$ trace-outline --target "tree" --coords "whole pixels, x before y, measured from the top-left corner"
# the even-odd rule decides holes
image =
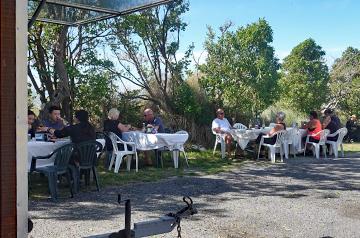
[[[282,67],[282,75],[280,83],[282,93],[281,100],[291,107],[302,112],[308,112],[312,110],[320,109],[322,105],[326,102],[329,90],[328,86],[329,78],[328,68],[325,63],[325,53],[320,46],[316,44],[314,40],[310,38],[302,42],[292,49],[291,53],[285,58]]]
[[[209,27],[207,38],[205,42],[205,48],[209,54],[205,64],[200,66],[200,71],[205,74],[201,79],[201,83],[208,95],[215,104],[219,106],[223,106],[251,117],[257,116],[266,108],[277,99],[277,83],[279,76],[277,72],[279,68],[278,60],[274,55],[274,48],[270,45],[273,40],[271,26],[263,19],[259,19],[259,21],[237,29],[234,33],[230,31],[231,23],[226,24],[220,28],[221,35],[217,38],[215,32]]]
[[[86,26],[80,26],[76,28],[70,28],[67,26],[62,26],[50,24],[39,23],[35,23],[30,30],[28,39],[29,43],[28,72],[28,76],[36,92],[40,96],[40,100],[44,107],[40,116],[44,118],[44,110],[46,113],[48,107],[52,105],[61,105],[66,119],[71,122],[74,103],[75,98],[74,91],[76,84],[76,80],[74,72],[80,71],[82,66],[86,65],[86,61],[92,60],[96,55],[95,51],[100,42],[98,38],[103,38],[108,30],[103,23],[90,24]]]
[[[113,52],[117,59],[116,65],[120,66],[120,70],[110,69],[117,75],[120,80],[134,85],[142,90],[142,93],[136,97],[150,101],[157,105],[167,113],[177,113],[173,98],[176,93],[178,86],[184,82],[184,72],[187,68],[190,62],[191,47],[185,52],[185,56],[179,59],[178,54],[180,43],[180,33],[185,30],[187,24],[181,19],[181,15],[190,9],[187,1],[178,0],[165,5],[156,7],[152,9],[122,17],[116,20],[112,26],[112,32],[113,36],[108,38]]]
[[[341,57],[335,61],[332,67],[330,74],[330,89],[331,91],[328,106],[329,107],[337,108],[345,112],[347,115],[352,114],[360,115],[360,50],[352,47],[348,47],[343,53]]]

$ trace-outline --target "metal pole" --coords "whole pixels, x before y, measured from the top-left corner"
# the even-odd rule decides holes
[[[125,237],[127,238],[131,238],[131,203],[129,199],[127,201],[126,199],[125,206]]]
[[[36,20],[38,16],[39,15],[41,10],[44,6],[46,2],[46,0],[41,0],[41,1],[38,6],[30,20],[29,19],[28,26],[28,30],[30,29],[33,24]]]

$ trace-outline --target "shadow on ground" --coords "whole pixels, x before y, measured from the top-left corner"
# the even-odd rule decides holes
[[[142,183],[119,187],[106,188],[98,192],[82,192],[72,199],[63,199],[55,203],[47,201],[32,201],[29,206],[29,211],[36,211],[37,215],[33,215],[33,219],[78,220],[107,220],[123,214],[123,206],[117,203],[117,193],[122,194],[124,198],[131,198],[134,212],[150,212],[156,217],[161,214],[165,214],[169,212],[174,212],[184,206],[181,199],[184,194],[192,197],[197,209],[204,214],[208,213],[215,217],[227,216],[224,210],[216,208],[218,204],[231,199],[242,199],[260,196],[277,196],[285,198],[298,199],[307,196],[309,190],[318,190],[325,194],[331,195],[336,191],[360,190],[360,158],[346,158],[319,160],[308,158],[292,158],[282,163],[271,165],[267,162],[249,162],[243,167],[227,172],[216,175],[202,176],[193,176],[174,178],[152,183]],[[202,202],[197,202],[197,198],[202,198]],[[51,212],[40,212],[51,209]],[[153,217],[149,214],[148,218]],[[276,177],[281,179],[273,179]]]

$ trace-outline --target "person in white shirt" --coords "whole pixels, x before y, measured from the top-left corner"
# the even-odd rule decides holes
[[[213,132],[217,134],[221,134],[223,137],[227,146],[228,157],[229,156],[231,155],[231,147],[232,141],[233,139],[231,133],[230,135],[230,130],[233,129],[229,122],[224,116],[224,110],[220,108],[216,111],[217,116],[218,117],[214,119],[212,123],[212,128]]]

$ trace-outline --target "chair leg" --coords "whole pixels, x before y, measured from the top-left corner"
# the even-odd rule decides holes
[[[320,148],[318,147],[320,147],[317,143],[315,146],[314,144],[315,154],[316,158],[319,159],[320,158],[319,153],[320,155]]]
[[[280,154],[281,162],[283,162],[283,156],[282,145],[280,145],[279,151],[280,149]]]
[[[66,178],[68,182],[70,189],[71,198],[75,197],[74,196],[73,189],[73,183],[71,181],[71,174],[70,176],[71,172],[69,168],[66,174]]]
[[[116,156],[115,167],[114,172],[117,173],[118,173],[120,166],[122,162],[123,156],[121,154],[117,154]]]
[[[136,172],[138,172],[138,155],[136,151],[135,152],[135,158],[136,162],[135,160],[136,166]]]
[[[306,154],[307,143],[305,143],[304,148],[304,156],[305,158]]]
[[[51,196],[52,200],[55,201],[57,200],[57,177],[56,173],[49,173],[48,176],[48,183],[49,189]]]
[[[327,147],[325,143],[324,145],[322,145],[323,152],[324,154],[326,160],[327,158]]]
[[[258,154],[257,159],[258,160],[259,160],[259,156],[261,151],[261,146],[263,145],[259,144]]]
[[[344,157],[344,153],[343,144],[341,142],[340,146],[343,159]]]
[[[117,156],[116,154],[116,156],[113,154],[111,154],[111,158],[110,163],[108,169],[110,172],[111,170],[111,169],[114,163],[114,161]]]
[[[215,153],[218,142],[216,139],[213,151],[213,156]]]
[[[97,191],[100,191],[99,187],[99,183],[98,179],[97,170],[95,166],[93,167],[92,168],[93,174],[95,181],[97,189]]]
[[[271,159],[271,163],[275,163],[275,155],[276,157],[275,151],[275,147],[269,147],[269,150]]]
[[[334,157],[337,158],[338,158],[338,145],[334,143],[330,145],[332,146],[331,147],[334,153]]]
[[[186,163],[188,169],[189,167],[189,165],[187,156],[184,150],[182,151],[184,155],[184,156]]]

